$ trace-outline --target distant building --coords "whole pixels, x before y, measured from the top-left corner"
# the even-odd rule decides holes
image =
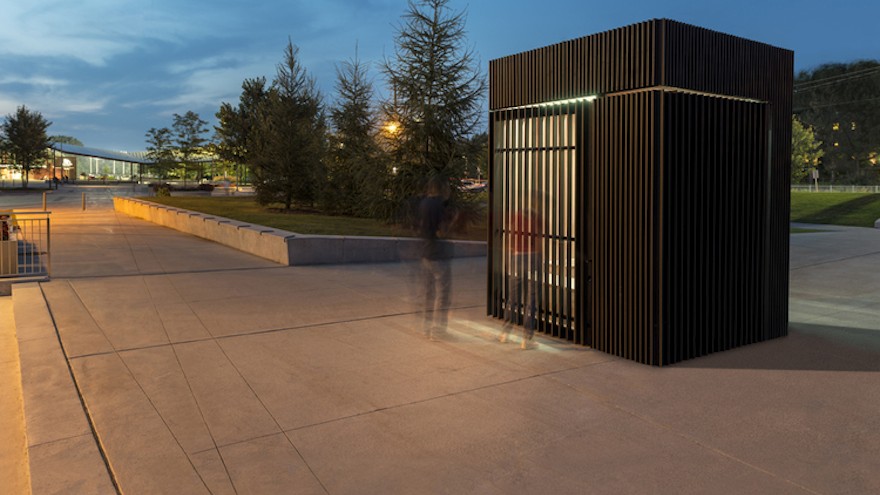
[[[145,158],[144,152],[131,153],[79,146],[63,143],[52,143],[50,147],[51,163],[54,163],[54,171],[47,168],[46,172],[50,178],[53,172],[57,178],[62,179],[67,176],[70,180],[96,180],[101,179],[117,181],[130,181],[135,180],[142,175],[142,167],[151,162]]]

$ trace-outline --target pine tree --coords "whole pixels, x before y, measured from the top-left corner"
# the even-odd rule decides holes
[[[375,120],[372,110],[373,87],[368,77],[367,66],[359,61],[356,54],[355,59],[341,63],[337,68],[337,85],[338,99],[329,116],[334,132],[332,137],[331,158],[328,162],[327,183],[323,200],[325,210],[332,213],[360,216],[377,216],[382,198],[387,174],[379,157],[380,152],[375,139]]]
[[[314,204],[324,180],[324,160],[326,152],[326,126],[321,95],[317,89],[314,79],[308,76],[298,59],[299,49],[289,42],[285,50],[284,61],[277,66],[276,76],[268,93],[265,104],[258,109],[248,154],[253,171],[257,199],[260,204],[281,203],[289,211],[295,201],[304,204]]]
[[[465,13],[451,13],[446,0],[423,0],[416,2],[410,0],[403,21],[396,35],[396,52],[393,58],[385,61],[383,70],[392,89],[392,99],[384,104],[385,118],[397,126],[390,143],[397,173],[391,191],[393,200],[401,204],[406,200],[421,193],[422,186],[432,177],[455,181],[463,176],[465,163],[461,158],[463,143],[474,133],[481,121],[481,103],[486,86],[485,79],[478,69],[473,50],[466,47]]]
[[[242,84],[242,91],[236,108],[224,101],[216,115],[219,125],[215,127],[216,152],[222,160],[232,163],[237,170],[240,183],[243,174],[252,157],[257,155],[262,149],[260,145],[262,141],[255,131],[267,104],[268,96],[268,90],[265,77],[246,79]]]

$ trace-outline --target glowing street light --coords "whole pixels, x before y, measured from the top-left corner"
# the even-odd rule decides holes
[[[388,121],[383,128],[387,134],[392,135],[396,135],[400,130],[400,123],[396,121]]]

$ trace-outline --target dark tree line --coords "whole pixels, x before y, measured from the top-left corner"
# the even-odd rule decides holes
[[[800,122],[812,129],[817,139],[823,143],[819,169],[823,179],[843,183],[862,184],[880,182],[880,163],[877,158],[880,151],[880,62],[869,60],[849,63],[830,63],[798,74],[795,80],[793,106],[794,112]]]

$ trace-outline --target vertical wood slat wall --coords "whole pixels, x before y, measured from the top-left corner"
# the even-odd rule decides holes
[[[494,150],[490,172],[490,247],[488,313],[501,318],[509,289],[509,257],[505,258],[505,213],[527,200],[511,195],[510,183],[570,191],[573,241],[566,247],[572,254],[552,258],[574,277],[566,288],[542,287],[540,330],[644,363],[665,364],[787,334],[789,177],[792,52],[669,20],[654,20],[503,58],[490,62],[490,149]],[[561,179],[551,173],[528,178],[525,170],[540,169],[548,154],[514,153],[499,146],[499,129],[510,129],[509,121],[549,111],[572,115],[573,168]],[[600,96],[595,102],[541,109],[538,104],[592,95]],[[520,133],[520,148],[534,147],[535,134]]]
[[[761,268],[764,279],[764,308],[761,340],[787,335],[788,318],[790,183],[791,130],[793,71],[793,52],[741,38],[672,21],[660,21],[665,25],[662,29],[666,71],[662,84],[716,94],[754,99],[770,103],[766,116],[769,139],[766,150],[770,165],[763,180],[768,180],[766,194],[762,200],[765,204],[765,217],[761,222],[765,230],[765,254]]]
[[[594,235],[587,249],[592,268],[591,288],[593,295],[590,306],[592,346],[603,351],[645,363],[660,364],[655,344],[659,340],[657,301],[654,296],[658,294],[656,248],[661,237],[657,204],[656,168],[660,165],[653,153],[659,130],[652,118],[660,109],[659,91],[646,91],[598,99],[595,103],[589,138],[590,164],[587,171],[590,187],[584,190],[590,204],[589,219]]]
[[[534,105],[539,103],[654,86],[663,83],[656,54],[660,47],[658,36],[661,25],[656,21],[649,21],[624,28],[585,37],[491,61],[489,68],[490,87],[489,98],[489,111],[500,109]]]
[[[664,92],[662,96],[664,128],[666,135],[663,157],[665,172],[662,179],[663,200],[662,279],[661,325],[663,329],[660,362],[671,363],[764,340],[762,316],[770,310],[765,304],[765,258],[764,200],[767,189],[767,104],[685,94]]]

